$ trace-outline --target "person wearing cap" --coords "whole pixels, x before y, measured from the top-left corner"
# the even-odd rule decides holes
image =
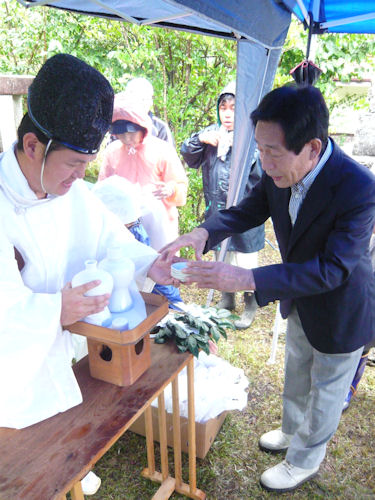
[[[149,247],[138,242],[123,225],[89,190],[83,180],[87,164],[94,159],[111,122],[113,107],[113,90],[104,76],[81,60],[67,54],[58,54],[47,60],[36,76],[28,91],[28,109],[18,129],[18,142],[0,156],[0,209],[2,216],[0,231],[0,398],[1,402],[0,427],[23,428],[62,412],[82,402],[82,396],[71,366],[74,353],[72,335],[66,327],[90,314],[101,311],[108,303],[109,295],[86,297],[84,293],[98,285],[97,280],[73,289],[70,282],[72,277],[84,268],[86,259],[102,260],[105,256],[107,247],[114,244],[122,245],[136,266],[136,276],[139,284],[146,279],[146,275],[156,282],[173,285],[169,267],[161,263],[157,253]]]
[[[168,226],[160,228],[165,234],[165,241],[159,241],[157,247],[151,237],[151,245],[157,250],[178,236],[178,206],[182,206],[186,203],[187,189],[188,183],[186,173],[174,148],[166,142],[154,137],[151,133],[151,120],[143,108],[123,94],[116,94],[114,102],[114,108],[110,132],[119,139],[113,142],[105,149],[98,179],[103,180],[109,176],[116,175],[122,176],[134,184],[140,185],[144,194],[162,201],[168,217]]]
[[[231,163],[235,107],[235,82],[230,82],[221,92],[217,101],[217,122],[193,134],[182,144],[181,153],[189,168],[202,169],[203,186],[206,208],[204,215],[206,219],[218,210],[226,208]],[[230,241],[225,258],[225,262],[248,269],[256,267],[258,263],[258,251],[264,247],[265,237],[264,224],[240,234],[233,235]],[[246,329],[251,325],[257,309],[257,304],[253,293],[247,291],[243,293],[244,303],[244,310],[240,318],[234,322],[237,329]],[[251,166],[245,190],[245,196],[249,194],[251,190],[261,177],[262,170],[256,153]],[[232,310],[236,308],[235,293],[223,292],[218,307]],[[220,245],[214,247],[216,259],[219,257]]]
[[[158,117],[153,114],[152,110],[154,92],[153,87],[150,81],[143,77],[137,77],[129,80],[123,93],[131,100],[136,102],[143,107],[145,111],[149,116],[152,122],[151,134],[167,142],[175,148],[175,144],[173,136],[168,124]]]

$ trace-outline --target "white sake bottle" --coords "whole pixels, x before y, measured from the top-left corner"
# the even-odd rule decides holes
[[[133,303],[130,291],[130,286],[134,280],[135,272],[135,266],[132,260],[125,256],[123,247],[115,246],[107,248],[107,257],[99,262],[99,268],[109,272],[112,276],[114,285],[109,303],[109,310],[113,313],[123,312],[130,309]]]
[[[85,296],[94,296],[106,294],[111,294],[113,287],[113,279],[110,273],[97,267],[97,261],[93,259],[85,260],[85,269],[74,275],[71,282],[73,288],[95,280],[100,280],[101,282],[99,285],[90,290],[85,293]],[[103,310],[85,317],[84,320],[89,323],[101,326],[106,326],[111,323],[111,314],[109,308],[106,306]]]

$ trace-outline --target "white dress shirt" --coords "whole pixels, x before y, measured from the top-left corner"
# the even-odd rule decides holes
[[[293,226],[295,222],[299,211],[299,210],[306,195],[313,182],[328,160],[332,152],[332,144],[329,138],[326,149],[315,168],[314,168],[302,179],[297,183],[291,186],[291,194],[289,204],[289,213],[291,220]]]

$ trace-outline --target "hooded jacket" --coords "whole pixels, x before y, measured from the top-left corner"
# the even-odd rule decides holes
[[[173,188],[173,195],[163,200],[170,220],[176,222],[178,218],[178,212],[176,207],[185,205],[186,201],[188,183],[186,173],[176,152],[170,144],[152,135],[152,123],[150,117],[139,107],[123,98],[116,96],[112,123],[118,120],[126,120],[137,124],[147,130],[142,142],[129,152],[126,146],[119,140],[110,143],[104,153],[104,157],[99,176],[100,181],[112,175],[118,175],[124,177],[134,184],[138,184],[142,187],[151,186],[157,182],[165,182]]]
[[[227,198],[229,183],[231,159],[232,147],[230,147],[225,157],[217,157],[218,147],[201,142],[199,138],[200,134],[206,131],[219,130],[221,124],[218,112],[218,123],[211,125],[200,131],[191,135],[191,137],[184,142],[181,148],[181,153],[184,159],[190,168],[202,169],[203,183],[203,188],[206,207],[205,214],[205,219],[219,210],[226,208]],[[228,247],[228,251],[237,251],[245,253],[255,252],[263,248],[265,239],[264,228],[263,224],[260,226],[240,234],[233,235]],[[259,180],[262,174],[262,170],[259,162],[256,156],[250,169],[248,181],[245,190],[244,196],[248,195],[254,186]],[[218,98],[217,108],[221,97],[224,93],[231,93],[234,95],[235,89],[233,83],[223,89]],[[218,245],[215,249],[220,249]]]

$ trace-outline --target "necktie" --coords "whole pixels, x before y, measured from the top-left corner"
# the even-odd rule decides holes
[[[302,200],[302,193],[298,185],[294,185],[291,189],[291,194],[289,202],[289,213],[292,225],[294,226],[298,213]]]

